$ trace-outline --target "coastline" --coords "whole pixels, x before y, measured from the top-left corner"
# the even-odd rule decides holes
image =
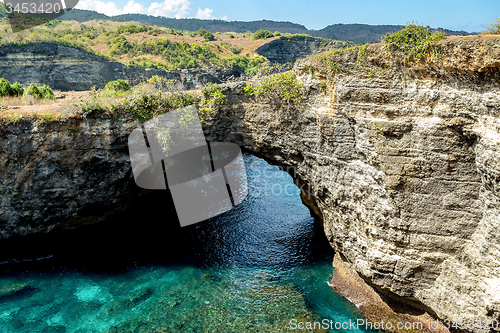
[[[334,291],[348,300],[356,306],[369,323],[386,323],[390,321],[391,325],[385,325],[382,331],[398,333],[400,332],[429,333],[450,333],[441,320],[436,330],[431,323],[435,323],[439,319],[434,318],[427,312],[399,304],[390,304],[383,299],[374,289],[363,280],[350,264],[344,261],[339,253],[336,253],[333,260],[333,265],[334,269],[332,279],[329,284]],[[397,329],[398,323],[411,323],[412,328],[408,329]],[[387,326],[392,326],[394,329],[387,329]],[[417,328],[422,326],[422,329]]]

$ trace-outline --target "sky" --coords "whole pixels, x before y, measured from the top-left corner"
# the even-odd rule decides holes
[[[319,30],[329,25],[339,23],[386,24],[403,25],[410,21],[415,21],[422,25],[427,26],[472,32],[483,31],[488,24],[496,21],[500,16],[500,0],[452,0],[423,0],[415,1],[401,0],[397,1],[385,0],[356,0],[352,1],[324,0],[253,0],[241,1],[219,0],[80,0],[76,8],[92,10],[111,16],[127,13],[140,13],[149,15],[182,18],[221,19],[232,21],[249,21],[265,19],[279,21],[288,21],[305,25],[309,29]]]

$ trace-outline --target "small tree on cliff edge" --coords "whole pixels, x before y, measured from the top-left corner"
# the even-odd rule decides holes
[[[488,34],[500,34],[500,18],[496,21],[498,22],[491,23],[483,33]]]

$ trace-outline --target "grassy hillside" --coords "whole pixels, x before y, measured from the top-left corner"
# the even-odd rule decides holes
[[[95,20],[83,23],[72,21],[52,21],[44,25],[40,26],[14,34],[9,32],[7,23],[4,19],[0,24],[0,45],[14,44],[19,45],[40,42],[54,42],[74,47],[103,56],[115,61],[119,61],[125,64],[171,71],[196,67],[206,65],[216,65],[220,67],[238,66],[248,74],[254,74],[267,60],[253,52],[261,45],[278,37],[253,40],[252,35],[237,33],[218,33],[212,34],[202,30],[196,32],[179,30],[155,26],[147,26],[129,22],[122,22]]]
[[[212,32],[231,32],[244,33],[253,32],[263,29],[273,32],[278,30],[282,33],[291,33],[295,34],[302,33],[310,34],[311,36],[350,41],[356,44],[374,43],[380,42],[386,33],[392,33],[401,29],[401,25],[378,25],[356,24],[336,24],[328,26],[320,30],[309,30],[304,26],[299,24],[288,22],[281,22],[266,20],[245,22],[239,21],[208,20],[194,19],[178,19],[162,17],[157,17],[140,14],[128,14],[111,17],[92,11],[74,9],[61,17],[61,20],[75,20],[79,22],[83,22],[96,19],[101,20],[105,19],[113,21],[134,21],[144,24],[170,28],[178,30],[197,31],[202,28]],[[464,31],[456,31],[441,29],[447,35],[469,35]]]

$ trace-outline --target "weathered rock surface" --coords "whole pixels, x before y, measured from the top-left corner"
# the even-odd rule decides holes
[[[281,63],[279,64],[289,63],[293,64],[297,60],[308,56],[314,54],[325,51],[326,49],[337,48],[341,49],[347,46],[346,42],[331,41],[328,45],[323,45],[324,40],[320,38],[310,37],[302,37],[304,38],[296,37],[280,37],[280,38],[265,44],[256,49],[256,53],[265,57],[272,63]]]
[[[98,89],[102,88],[110,81],[122,79],[127,81],[134,86],[155,75],[162,76],[180,82],[184,89],[192,89],[201,87],[204,83],[219,83],[244,76],[244,72],[237,68],[219,69],[215,67],[202,67],[194,69],[188,69],[172,72],[125,65],[118,62],[113,62],[101,57],[72,48],[53,43],[38,43],[18,48],[10,46],[0,48],[0,76],[12,82],[19,82],[26,87],[32,82],[38,84],[46,84],[55,89],[63,91],[75,90],[76,91],[89,90],[94,87]]]
[[[42,124],[29,121],[20,122],[16,125],[8,125],[2,128],[0,138],[0,175],[0,238],[7,238],[13,235],[25,235],[52,230],[55,226],[70,227],[101,221],[110,213],[123,210],[132,196],[133,188],[130,183],[131,170],[127,144],[128,135],[137,125],[137,121],[130,119],[115,120],[109,118],[71,119],[61,123],[55,122]]]
[[[291,167],[299,185],[304,190],[303,198],[322,218],[325,232],[331,244],[359,274],[382,293],[405,300],[450,320],[475,320],[474,332],[494,332],[484,327],[484,320],[500,320],[500,83],[497,75],[500,63],[499,38],[478,39],[458,38],[443,42],[444,61],[403,78],[391,72],[381,75],[368,75],[351,72],[328,75],[312,61],[299,62],[293,70],[309,90],[306,111],[284,113],[245,95],[243,83],[223,87],[228,101],[206,118],[205,130],[208,141],[228,141],[236,143],[276,164]],[[0,159],[0,228],[2,237],[50,230],[55,227],[74,226],[87,222],[92,207],[114,208],[131,197],[132,180],[126,146],[127,135],[138,124],[130,118],[91,118],[39,125],[27,121],[1,128]],[[341,55],[346,64],[357,61],[355,53]],[[379,45],[368,48],[369,61]]]

